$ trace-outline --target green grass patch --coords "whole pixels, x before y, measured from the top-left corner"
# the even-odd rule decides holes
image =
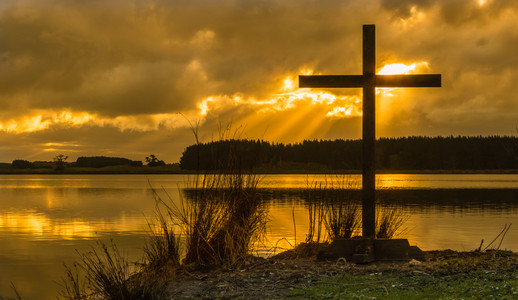
[[[446,275],[434,274],[418,271],[406,273],[383,273],[383,272],[359,275],[343,274],[323,280],[316,285],[306,289],[295,290],[287,296],[291,298],[318,299],[447,299],[518,299],[518,270],[499,272],[480,270],[469,272]]]

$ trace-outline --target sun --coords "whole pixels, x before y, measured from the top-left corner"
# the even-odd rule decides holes
[[[408,74],[413,72],[416,68],[416,63],[413,63],[409,65],[406,65],[402,63],[394,63],[392,64],[387,64],[379,70],[377,74],[382,75],[389,75],[404,74]]]

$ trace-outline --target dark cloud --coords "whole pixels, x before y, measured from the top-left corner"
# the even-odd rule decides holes
[[[200,118],[206,136],[212,136],[219,122],[244,122],[249,136],[288,141],[306,138],[332,137],[359,138],[359,125],[357,118],[340,119],[324,118],[330,108],[301,102],[289,109],[259,113],[249,100],[267,100],[278,92],[284,79],[306,68],[322,74],[359,74],[361,70],[361,24],[376,24],[378,69],[386,63],[428,62],[430,73],[443,73],[443,88],[401,91],[403,101],[395,100],[381,111],[379,132],[383,135],[507,134],[518,122],[515,82],[518,78],[518,38],[517,27],[518,5],[516,1],[432,0],[371,0],[361,1],[309,0],[287,1],[262,0],[130,1],[4,0],[0,5],[0,124],[19,121],[43,112],[47,114],[64,111],[85,112],[101,120],[72,125],[68,123],[45,125],[47,130],[29,133],[2,132],[0,139],[5,146],[0,154],[11,159],[13,155],[8,148],[24,149],[28,154],[41,140],[56,142],[70,141],[81,146],[81,153],[101,149],[108,151],[126,151],[132,147],[143,153],[151,149],[174,147],[169,157],[176,160],[181,144],[192,143],[183,128],[163,124],[155,115],[181,112],[193,119]],[[244,97],[244,102],[226,101],[214,106],[207,115],[194,117],[201,102],[210,95],[231,100],[236,94]],[[358,90],[346,91],[333,90],[335,94],[359,94]],[[322,124],[310,123],[308,119],[320,119]],[[146,143],[131,143],[140,139]]]
[[[248,93],[256,97],[262,97],[271,91],[277,77],[297,70],[305,64],[319,65],[322,70],[331,69],[337,59],[343,65],[359,63],[342,58],[349,33],[354,32],[357,37],[359,24],[343,18],[354,6],[332,1],[317,4],[313,1],[292,2],[284,4],[266,1],[219,1],[216,6],[213,1],[200,2],[126,1],[51,1],[8,1],[3,7],[0,17],[0,35],[4,46],[1,50],[0,105],[21,112],[24,107],[39,108],[59,108],[64,106],[109,115],[124,115],[142,112],[156,113],[194,108],[196,101],[212,94]],[[312,5],[313,9],[308,10],[306,5]],[[12,101],[21,97],[24,101]]]
[[[434,0],[381,0],[381,7],[386,10],[390,11],[393,15],[393,17],[398,18],[406,19],[411,17],[416,11],[429,9],[436,1]]]

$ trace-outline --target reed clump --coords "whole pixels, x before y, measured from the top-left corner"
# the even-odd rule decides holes
[[[80,261],[74,263],[72,267],[65,265],[65,277],[62,284],[61,299],[72,299],[76,300],[91,299],[98,297],[117,300],[128,299],[161,299],[166,294],[165,285],[157,285],[155,281],[146,281],[140,280],[141,274],[136,266],[131,264],[125,255],[120,252],[113,240],[108,244],[98,240],[96,246],[89,251],[84,253],[80,253]]]
[[[129,299],[131,292],[131,288],[128,284],[130,273],[130,265],[127,259],[121,254],[113,241],[108,245],[99,240],[97,243],[97,248],[93,247],[90,251],[80,254],[80,262],[74,263],[74,270],[66,265],[66,274],[68,281],[64,285],[66,293],[62,295],[65,299],[86,299],[94,295],[102,295],[112,299]],[[84,280],[80,276],[81,272],[84,272]]]
[[[13,292],[15,295],[15,297],[4,297],[0,295],[0,300],[20,300],[22,299],[19,292],[18,291],[13,283],[11,281],[11,288]]]
[[[180,265],[180,235],[178,232],[178,226],[172,222],[170,218],[167,214],[165,216],[158,204],[155,211],[155,218],[148,222],[148,238],[144,247],[144,266],[143,268],[145,272],[162,273],[166,273],[174,269]]]
[[[161,197],[155,189],[156,211],[155,218],[148,222],[148,239],[144,248],[144,261],[139,268],[131,265],[126,257],[121,254],[113,241],[108,245],[98,240],[97,247],[86,253],[80,253],[80,260],[71,267],[65,266],[65,277],[61,296],[65,299],[87,299],[95,294],[110,299],[159,299],[166,294],[167,281],[174,277],[175,271],[185,265],[214,266],[224,264],[231,264],[251,256],[253,247],[265,233],[268,216],[257,188],[259,177],[253,174],[231,173],[197,175],[189,187],[180,192],[182,202],[178,206],[166,192],[166,197]]]
[[[350,238],[359,233],[361,222],[361,210],[359,205],[354,201],[353,192],[355,185],[349,176],[339,176],[333,185],[331,185],[327,203],[327,216],[324,222],[327,231],[331,240],[338,239]]]
[[[210,265],[225,263],[232,263],[251,254],[254,245],[264,234],[268,218],[267,212],[262,204],[262,199],[257,189],[259,177],[252,174],[232,173],[203,174],[195,180],[192,187],[185,189],[183,195],[187,201],[182,201],[182,206],[179,210],[173,206],[168,206],[169,213],[178,221],[183,230],[186,240],[186,250],[184,263]]]
[[[389,239],[394,237],[398,231],[400,231],[408,218],[408,216],[403,213],[401,209],[396,206],[387,206],[389,207],[384,207],[378,210],[376,214],[376,238],[387,238]]]
[[[349,176],[336,176],[336,178],[325,178],[323,182],[316,182],[308,184],[307,193],[308,197],[309,227],[309,232],[306,239],[306,243],[312,241],[317,243],[322,239],[324,241],[345,238],[351,238],[359,232],[361,223],[361,210],[353,195],[355,184]]]
[[[257,187],[261,178],[250,170],[246,174],[242,169],[246,164],[244,154],[246,149],[241,149],[242,145],[235,138],[225,139],[230,127],[224,131],[220,131],[220,140],[227,141],[225,151],[218,151],[210,154],[212,164],[205,174],[198,174],[191,183],[191,186],[183,190],[183,198],[181,210],[172,206],[168,206],[168,213],[177,220],[182,227],[186,240],[186,251],[184,263],[193,264],[212,265],[226,263],[233,263],[250,255],[254,244],[264,236],[268,215]],[[197,133],[193,131],[197,138]]]
[[[242,149],[237,149],[241,144],[231,139],[226,143],[229,148],[222,152],[212,154],[211,168],[204,174],[197,173],[193,180],[188,182],[188,187],[180,190],[180,202],[178,206],[164,189],[165,197],[161,197],[157,191],[153,188],[156,204],[155,218],[148,222],[148,240],[144,248],[144,262],[138,272],[131,269],[127,259],[121,256],[114,244],[109,247],[101,243],[97,249],[81,255],[81,261],[74,265],[74,269],[66,267],[62,297],[66,299],[83,299],[95,294],[111,299],[157,299],[166,294],[167,281],[184,265],[196,265],[213,266],[227,263],[231,264],[248,257],[255,245],[264,236],[268,215],[257,188],[260,178],[252,173],[244,173],[242,169],[244,158]],[[197,127],[193,127],[193,132],[198,143]],[[82,278],[80,272],[84,273]]]
[[[306,191],[308,203],[309,224],[306,239],[306,243],[315,243],[331,241],[337,239],[347,239],[356,237],[361,235],[362,215],[357,183],[352,180],[350,176],[342,175],[335,178],[325,177],[322,182],[314,182],[307,185]],[[376,238],[393,238],[402,228],[408,218],[398,206],[394,205],[386,205],[376,211]]]
[[[308,218],[309,222],[308,227],[308,233],[306,234],[305,243],[308,244],[316,243],[317,244],[326,239],[325,233],[323,229],[323,226],[326,219],[326,196],[328,191],[326,188],[325,184],[316,182],[311,185],[312,186],[308,185],[307,191],[308,207]]]

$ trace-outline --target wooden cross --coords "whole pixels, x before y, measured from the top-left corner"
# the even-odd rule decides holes
[[[363,88],[363,94],[362,161],[362,234],[364,238],[375,238],[375,233],[376,222],[375,209],[375,91],[376,87],[441,87],[441,74],[413,75],[375,75],[375,25],[363,25],[363,75],[319,75],[299,76],[299,88]]]

